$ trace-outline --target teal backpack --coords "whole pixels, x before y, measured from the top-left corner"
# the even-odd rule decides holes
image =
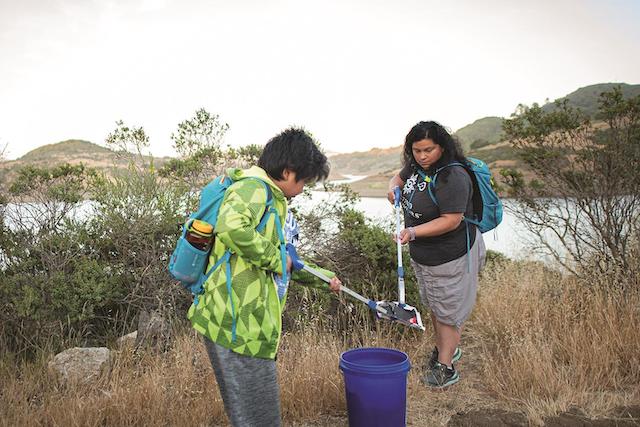
[[[186,239],[186,233],[194,220],[202,220],[212,225],[215,233],[215,228],[219,211],[226,191],[234,182],[229,176],[220,175],[207,184],[201,191],[198,210],[190,215],[183,227],[181,235],[170,258],[168,269],[172,276],[194,295],[196,305],[198,296],[204,292],[204,284],[209,277],[219,266],[228,261],[232,252],[228,249],[223,256],[211,267],[208,266],[210,251],[202,251],[190,244]],[[255,179],[263,185],[267,194],[266,208],[256,230],[261,233],[266,225],[269,215],[275,214],[276,222],[279,223],[279,217],[273,205],[273,197],[272,192],[268,184],[259,178],[249,177],[243,179]],[[283,228],[277,223],[278,230]],[[232,284],[228,283],[228,288]]]
[[[494,185],[492,175],[486,163],[481,160],[469,157],[466,165],[459,162],[454,162],[437,169],[432,177],[428,180],[428,192],[430,197],[436,206],[439,206],[432,190],[435,185],[439,172],[451,166],[461,166],[468,172],[472,180],[474,192],[473,193],[473,218],[462,217],[464,221],[476,225],[483,234],[495,228],[501,223],[503,214],[503,208],[502,203],[494,189]],[[421,176],[426,179],[426,176],[420,171]]]
[[[463,216],[463,220],[466,225],[466,231],[467,253],[469,257],[468,269],[470,272],[470,246],[469,223],[476,225],[481,233],[485,233],[496,228],[501,223],[503,215],[503,208],[502,203],[494,189],[494,185],[492,175],[487,164],[481,160],[475,158],[467,157],[468,163],[453,162],[437,169],[432,177],[427,177],[423,171],[418,170],[419,175],[428,182],[428,192],[430,197],[437,207],[438,203],[433,192],[439,172],[451,166],[461,166],[468,172],[471,178],[473,186],[473,219]]]

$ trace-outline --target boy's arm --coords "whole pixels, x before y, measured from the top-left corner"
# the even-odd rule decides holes
[[[229,189],[221,206],[216,225],[216,237],[228,248],[249,262],[266,270],[282,274],[282,267],[279,248],[255,230],[265,210],[267,194],[262,184],[252,179],[247,179],[238,182]]]
[[[308,272],[303,270],[292,271],[292,280],[296,281],[297,283],[317,289],[325,291],[329,289],[329,284],[325,282]],[[322,273],[331,279],[337,275],[334,272],[321,268],[311,263],[305,261],[304,264]]]

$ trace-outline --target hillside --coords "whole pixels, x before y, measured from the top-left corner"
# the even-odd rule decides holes
[[[109,157],[114,153],[106,147],[100,146],[91,142],[82,140],[67,140],[58,143],[50,144],[39,147],[29,152],[17,160],[24,162],[30,162],[49,161],[53,158],[58,158],[67,157],[71,159],[80,158],[93,159],[105,156]]]
[[[569,105],[575,108],[578,108],[592,118],[597,118],[596,115],[598,108],[598,102],[600,94],[607,91],[611,91],[615,86],[620,86],[623,96],[628,98],[640,95],[640,85],[631,85],[624,83],[603,83],[580,88],[564,97],[557,99],[556,101],[568,100]],[[547,103],[542,107],[544,111],[552,111],[556,108],[554,103]]]
[[[476,149],[484,146],[497,143],[501,140],[502,126],[503,118],[499,117],[484,117],[484,118],[477,120],[471,124],[467,125],[460,129],[455,133],[466,152],[471,149]]]
[[[328,153],[332,165],[330,179],[339,179],[347,175],[368,175],[367,179],[352,184],[352,188],[364,196],[385,196],[387,180],[401,167],[402,146],[387,148],[375,148],[368,151],[338,154]],[[0,163],[0,182],[6,183],[18,168],[26,164],[54,165],[66,162],[73,164],[83,164],[111,173],[116,169],[126,167],[126,163],[119,159],[114,151],[90,142],[81,140],[69,140],[40,147],[26,154],[18,160]],[[508,142],[502,141],[502,123],[504,118],[489,116],[477,120],[459,129],[456,133],[462,144],[466,154],[486,161],[497,175],[500,168],[521,166],[515,151]],[[624,97],[640,96],[640,85],[632,85],[621,83],[602,83],[581,88],[558,100],[567,100],[571,106],[579,108],[593,118],[598,108],[598,98],[602,92],[611,90],[615,86],[620,86]],[[543,106],[544,111],[552,111],[555,107],[554,103],[548,103]],[[153,160],[158,167],[169,158],[157,158]]]
[[[352,188],[363,196],[373,196],[384,197],[386,190],[386,184],[391,176],[401,167],[401,158],[402,146],[385,149],[375,149],[365,152],[342,154],[331,157],[332,167],[332,178],[347,174],[362,175],[369,175],[367,179],[351,184]],[[502,168],[522,167],[516,152],[507,141],[502,141],[502,123],[505,118],[495,117],[484,117],[459,129],[455,134],[462,143],[466,155],[481,159],[488,163],[496,176]],[[567,99],[570,106],[580,109],[594,119],[597,111],[599,97],[602,92],[609,91],[616,86],[620,86],[623,94],[626,98],[640,95],[640,85],[632,85],[620,83],[603,83],[580,88],[557,101]],[[546,111],[552,111],[555,107],[555,103],[549,102],[542,107]]]
[[[53,166],[65,163],[76,165],[81,164],[110,174],[119,169],[128,167],[126,160],[120,158],[116,152],[88,141],[72,139],[39,147],[29,152],[16,160],[0,162],[0,182],[5,183],[11,180],[18,170],[25,165],[48,166]],[[162,165],[168,158],[153,158],[156,166]]]
[[[402,155],[402,146],[383,149],[375,148],[365,152],[357,152],[342,154],[337,154],[330,157],[331,169],[332,176],[329,178],[334,179],[346,174],[355,175],[364,175],[387,174],[390,176],[400,167]]]

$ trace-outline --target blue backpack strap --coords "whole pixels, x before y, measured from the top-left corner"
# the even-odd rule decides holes
[[[287,255],[286,248],[286,244],[284,236],[283,227],[279,216],[273,207],[271,207],[275,213],[276,214],[275,218],[278,235],[280,242],[280,252],[282,267],[282,282],[285,283],[287,282],[288,278],[286,266],[287,265],[286,260]]]
[[[208,203],[203,206],[199,206],[198,210],[190,216],[195,219],[202,219],[209,215],[209,212],[218,201],[220,197],[210,197]],[[208,185],[203,188],[202,193],[204,193],[210,185],[215,185],[217,179],[219,184],[223,184],[225,180],[232,180],[225,175],[220,175],[212,180]],[[224,193],[222,193],[222,197],[224,197]],[[202,199],[206,198],[201,196]]]
[[[466,168],[462,163],[458,162],[453,162],[449,164],[437,169],[434,175],[431,179],[427,187],[429,195],[432,200],[437,207],[438,203],[432,190],[432,185],[435,186],[436,180],[439,172],[448,167],[453,166],[460,166],[466,169]],[[471,259],[470,244],[469,223],[476,225],[478,225],[478,222],[467,218],[464,214],[462,219],[465,223],[466,241],[468,272],[471,273]]]
[[[269,185],[264,181],[258,178],[254,178],[261,182],[264,187],[267,194],[266,207],[260,222],[256,228],[257,232],[262,232],[266,226],[269,215],[276,211],[273,208],[273,196],[272,191]]]
[[[448,164],[437,169],[436,170],[433,176],[430,180],[427,187],[429,195],[432,200],[436,206],[439,206],[436,199],[434,193],[433,195],[432,185],[435,189],[436,180],[439,173],[439,172],[451,166],[460,166],[464,168],[465,167],[462,163],[458,162],[453,162]]]
[[[269,216],[275,214],[276,227],[281,244],[280,253],[281,251],[281,260],[283,267],[283,279],[286,279],[286,251],[281,221],[274,206],[273,195],[269,185],[261,179],[251,177],[262,183],[267,194],[265,210],[261,219],[256,229],[257,232],[262,232],[266,226]],[[229,260],[231,255],[231,251],[227,250],[224,255],[214,266],[207,275],[207,278],[220,264],[225,263],[226,285],[228,295],[231,302],[232,313],[232,342],[236,342],[236,337],[237,321],[235,313],[235,306],[231,297],[232,293],[231,267]]]
[[[265,212],[256,230],[262,232],[270,215],[275,215],[276,228],[280,244],[280,253],[283,273],[282,278],[283,282],[287,282],[286,259],[286,244],[283,229],[283,225],[277,211],[273,205],[273,195],[270,186],[264,181],[258,178],[254,178],[259,180],[264,186],[267,192],[267,199]]]

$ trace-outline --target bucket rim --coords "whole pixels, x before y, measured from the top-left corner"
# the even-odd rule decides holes
[[[383,347],[362,347],[343,351],[340,355],[340,368],[344,371],[345,369],[350,371],[364,373],[379,373],[377,374],[392,373],[407,372],[410,370],[411,366],[408,355],[403,351],[395,349]],[[399,362],[381,365],[374,365],[358,363],[357,361],[348,360],[348,355],[356,355],[362,353],[392,354],[400,357],[402,359]]]

